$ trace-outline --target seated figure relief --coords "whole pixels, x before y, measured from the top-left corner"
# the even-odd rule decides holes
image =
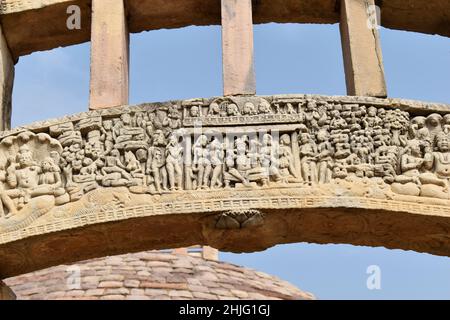
[[[50,196],[54,198],[57,206],[71,201],[64,187],[61,173],[61,169],[59,165],[61,146],[58,142],[45,134],[33,135],[35,134],[23,134],[20,140],[10,141],[3,141],[3,156],[8,155],[2,161],[0,176],[1,187],[0,188],[0,218],[7,219],[16,215],[35,198],[42,196]],[[8,147],[4,150],[5,145]]]
[[[234,148],[226,155],[226,168],[224,176],[224,183],[226,188],[230,188],[233,182],[235,186],[240,186],[251,187],[259,185],[267,185],[268,181],[268,176],[264,167],[259,164],[258,161],[252,161],[252,158],[249,154],[249,139],[247,135],[243,135],[234,141]],[[270,163],[266,166],[270,167]]]

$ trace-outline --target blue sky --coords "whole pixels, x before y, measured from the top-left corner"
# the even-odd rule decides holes
[[[450,299],[450,259],[420,253],[343,245],[317,245],[304,243],[278,246],[260,253],[240,254],[221,253],[221,259],[250,267],[276,275],[323,299]],[[130,104],[186,98],[215,96],[222,95],[220,26],[210,27],[192,27],[174,30],[164,30],[140,33],[131,36],[131,62]],[[255,57],[258,94],[307,93],[346,95],[338,25],[322,25],[268,24],[255,26]],[[58,117],[87,110],[89,87],[89,43],[22,57],[16,67],[16,79],[13,100],[13,127],[40,120]],[[450,38],[382,29],[381,36],[389,96],[437,102],[450,103],[449,79],[450,75]],[[369,265],[378,265],[381,270],[381,290],[368,290],[366,284],[368,276],[366,272]]]

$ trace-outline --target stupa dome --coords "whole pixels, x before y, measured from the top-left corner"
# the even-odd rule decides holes
[[[210,260],[186,254],[179,254],[153,251],[94,259],[71,265],[63,265],[4,280],[6,284],[14,291],[18,299],[120,299],[254,299],[314,299],[313,295],[302,291],[291,284],[276,277],[260,272],[228,263]]]

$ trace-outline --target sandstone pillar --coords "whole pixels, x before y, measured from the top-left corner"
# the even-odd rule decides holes
[[[252,4],[251,0],[221,0],[222,6],[222,38],[224,95],[240,95],[247,94],[251,95],[256,94],[256,85],[254,68],[253,45],[253,31]]]
[[[16,296],[14,293],[4,282],[0,281],[0,300],[16,300]]]
[[[90,109],[98,109],[111,107],[128,104],[129,92],[129,34],[127,24],[124,0],[92,0],[92,19],[91,42],[91,72],[90,95]]]
[[[374,0],[341,0],[341,14],[340,27],[344,61],[347,89],[347,95],[383,97],[387,96],[382,57],[378,31],[373,25],[374,4]]]
[[[0,89],[1,102],[0,107],[1,107],[0,114],[0,131],[10,129],[11,123],[11,108],[12,96],[14,77],[14,61],[10,52],[8,45],[4,36],[3,31],[0,24],[0,49],[1,53],[0,58],[0,72],[1,70],[0,80],[1,84]]]

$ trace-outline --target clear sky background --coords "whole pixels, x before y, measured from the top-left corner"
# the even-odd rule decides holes
[[[323,299],[450,299],[450,258],[402,251],[344,245],[319,245],[302,243],[278,246],[260,253],[240,254],[221,253],[222,260],[246,266],[278,276]],[[217,96],[222,94],[221,63],[221,42],[220,27],[192,27],[174,30],[164,30],[140,33],[131,36],[131,104],[189,98]],[[346,95],[339,31],[338,25],[322,25],[268,24],[255,26],[255,55],[258,94],[307,93]],[[89,43],[22,57],[16,67],[16,79],[13,98],[13,127],[87,110],[89,89]],[[450,103],[450,39],[441,37],[381,29],[381,36],[389,96],[437,102]],[[375,264],[381,268],[381,290],[368,290],[366,284],[368,276],[367,267]]]

